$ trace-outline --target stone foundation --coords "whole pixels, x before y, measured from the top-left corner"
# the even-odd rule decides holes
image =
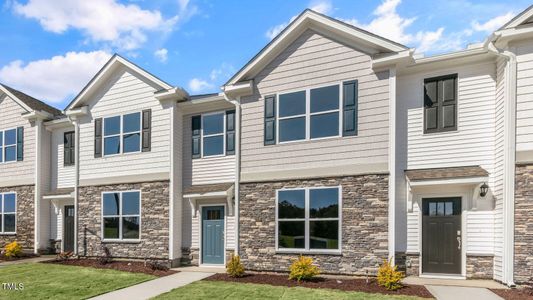
[[[406,254],[405,262],[406,264],[405,269],[406,267],[406,276],[419,276],[420,274],[420,258],[419,254]]]
[[[198,266],[200,263],[200,250],[197,248],[182,248],[182,254],[181,265],[184,266]],[[231,256],[234,252],[234,250],[232,249],[226,249],[226,262],[230,261]]]
[[[338,255],[332,254],[309,254],[320,268],[323,273],[352,274],[362,275],[371,274],[376,274],[379,266],[388,256],[388,175],[363,175],[356,176],[276,182],[244,183],[240,185],[240,255],[245,268],[249,270],[272,271],[287,271],[293,259],[297,258],[300,253],[288,254],[277,253],[275,244],[276,230],[275,212],[276,200],[276,190],[284,188],[342,186],[342,253]]]
[[[16,241],[20,244],[25,251],[30,252],[34,252],[34,202],[35,204],[34,185],[28,186],[6,187],[0,187],[0,193],[16,192],[16,234],[5,234],[7,235],[0,234],[0,248],[4,248],[6,244]]]
[[[494,257],[492,256],[467,256],[466,261],[466,277],[469,279],[493,279],[493,275],[494,263],[493,265]]]
[[[528,165],[517,165],[515,172],[515,230],[514,277],[516,283],[533,283],[533,164]]]
[[[79,188],[78,212],[79,217],[78,238],[79,255],[91,257],[103,255],[102,244],[110,250],[112,257],[123,258],[148,259],[162,259],[167,260],[169,256],[169,181],[155,182],[82,187]],[[123,191],[128,190],[141,190],[141,209],[140,242],[102,242],[101,237],[102,205],[101,196],[102,192]]]

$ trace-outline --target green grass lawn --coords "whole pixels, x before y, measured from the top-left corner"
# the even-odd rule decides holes
[[[180,288],[175,289],[169,292],[156,297],[157,300],[166,299],[303,299],[307,300],[330,299],[342,300],[346,299],[355,300],[371,300],[394,299],[398,300],[403,299],[422,299],[417,297],[383,295],[379,294],[372,294],[357,292],[347,292],[325,289],[315,289],[296,287],[292,288],[259,284],[235,283],[212,281],[199,281]]]
[[[0,266],[0,299],[84,299],[155,278],[155,276],[150,275],[90,268],[49,264],[31,263],[29,264],[24,264],[5,266]],[[19,291],[14,291],[4,290],[2,283],[24,283],[24,289]]]

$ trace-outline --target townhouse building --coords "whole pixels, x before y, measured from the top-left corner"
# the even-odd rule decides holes
[[[62,112],[5,85],[0,85],[0,170],[5,176],[0,177],[0,246],[15,239],[30,251],[71,251],[82,257],[102,256],[105,246],[115,257],[164,260],[174,265],[224,266],[230,254],[238,252],[247,270],[286,271],[292,259],[301,254],[313,257],[324,273],[371,275],[384,260],[392,259],[410,275],[461,278],[490,278],[510,285],[533,281],[533,204],[531,179],[533,175],[533,112],[532,108],[533,8],[528,8],[482,42],[461,51],[426,58],[397,43],[307,9],[245,65],[216,94],[192,95],[167,83],[116,54]]]

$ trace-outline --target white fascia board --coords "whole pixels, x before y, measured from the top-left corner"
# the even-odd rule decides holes
[[[497,46],[502,46],[506,45],[509,41],[514,40],[529,38],[533,37],[533,25],[530,25],[522,27],[506,29],[495,32],[494,35],[498,38],[496,42]]]
[[[221,197],[225,197],[229,194],[228,193],[227,191],[220,191],[216,192],[201,193],[191,194],[185,194],[184,193],[183,198],[197,199],[198,198],[210,198]]]
[[[413,57],[414,49],[411,49],[396,53],[392,55],[372,59],[372,67],[374,70],[377,69],[384,68],[392,66],[399,65],[411,64],[415,62]]]
[[[186,100],[189,96],[187,92],[182,89],[178,87],[174,87],[169,89],[154,92],[154,97],[160,101],[182,101]]]
[[[419,59],[415,59],[415,65],[419,65],[429,63],[444,61],[472,56],[489,53],[488,52],[488,51],[482,47],[477,47],[479,48],[473,48],[459,51],[445,54],[428,57],[421,58]]]
[[[450,185],[455,184],[453,185],[461,184],[472,185],[479,184],[485,182],[487,182],[489,178],[487,177],[471,177],[469,178],[459,178],[445,179],[429,180],[409,181],[409,185],[412,187],[424,186],[441,185]]]
[[[74,118],[87,115],[89,112],[88,106],[83,106],[78,108],[72,109],[68,109],[70,110],[65,111],[65,113],[68,117],[72,117]]]
[[[43,111],[30,111],[30,112],[22,114],[22,117],[27,120],[41,120],[41,121],[53,118],[53,115],[47,112]]]
[[[252,94],[253,90],[253,82],[254,81],[250,80],[249,81],[237,83],[229,85],[222,87],[224,94],[225,94],[230,98],[234,98],[240,96],[247,96]]]
[[[51,131],[55,129],[71,127],[75,127],[74,126],[69,118],[60,118],[62,119],[57,119],[45,122],[44,124],[46,129],[49,131]]]
[[[500,29],[507,29],[519,26],[525,22],[530,18],[533,17],[533,6],[530,6],[520,14],[518,15],[512,20],[506,24]]]

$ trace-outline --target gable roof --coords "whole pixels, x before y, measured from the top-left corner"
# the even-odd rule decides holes
[[[47,104],[24,93],[20,91],[8,86],[4,84],[0,84],[0,90],[7,94],[20,104],[28,111],[34,110],[35,111],[44,111],[54,116],[54,117],[63,115],[61,111]]]
[[[161,88],[161,90],[167,90],[172,88],[172,86],[139,66],[119,55],[115,53],[87,84],[73,100],[69,103],[65,109],[65,111],[75,107],[78,104],[84,99],[85,95],[93,89],[108,72],[111,72],[114,67],[118,65],[122,65],[138,73]]]
[[[525,23],[528,23],[533,22],[533,5],[531,5],[512,19],[509,21],[499,29],[497,31],[516,27],[521,25]]]
[[[322,29],[336,34],[342,38],[360,43],[378,49],[383,52],[398,52],[408,50],[408,47],[405,46],[352,25],[309,9],[306,9],[270,42],[247,63],[232,77],[228,80],[224,86],[232,85],[242,80],[247,76],[256,74],[261,67],[269,63],[303,32],[307,29]]]

